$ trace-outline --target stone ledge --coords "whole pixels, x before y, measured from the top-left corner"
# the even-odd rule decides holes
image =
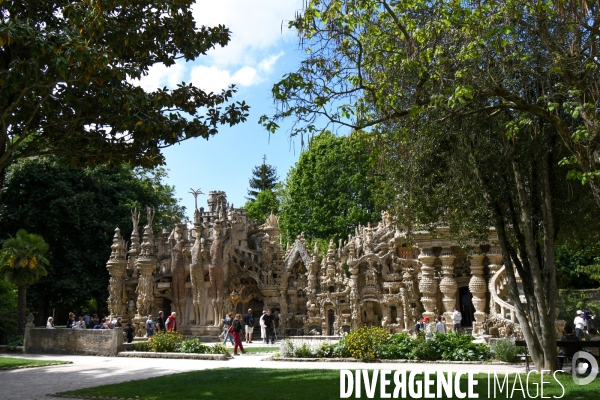
[[[486,365],[522,365],[522,363],[511,363],[499,361],[455,361],[433,360],[435,361],[427,360],[416,360],[401,359],[397,360],[373,360],[368,363],[402,363],[425,364],[463,364]],[[280,361],[303,362],[361,362],[363,361],[353,358],[308,358],[279,357],[275,358],[271,358],[263,359],[263,361]]]
[[[14,346],[0,345],[0,353],[23,353],[23,346]]]
[[[209,360],[214,360],[219,361],[228,360],[230,357],[224,354],[207,354],[185,353],[163,353],[132,351],[127,351],[118,353],[117,357],[126,357],[149,358],[156,358],[179,359],[186,359]]]

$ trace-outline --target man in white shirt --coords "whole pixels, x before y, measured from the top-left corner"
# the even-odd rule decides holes
[[[263,313],[259,320],[259,325],[261,328],[261,338],[263,339],[263,343],[266,343],[266,329],[264,326],[263,322],[263,318],[266,314],[266,310],[263,310]]]
[[[583,333],[585,322],[583,318],[583,311],[579,310],[577,310],[577,317],[575,317],[574,321],[575,333],[578,338],[582,338],[581,337]]]
[[[454,306],[454,311],[452,315],[453,325],[453,329],[454,333],[458,333],[459,331],[462,318],[462,314],[461,313],[456,306],[455,308]]]

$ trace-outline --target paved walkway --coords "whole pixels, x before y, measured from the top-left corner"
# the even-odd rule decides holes
[[[112,357],[51,355],[26,355],[0,354],[2,356],[36,359],[73,361],[73,364],[24,369],[10,370],[0,372],[1,392],[0,398],[8,400],[41,400],[55,397],[46,397],[54,393],[159,376],[183,372],[216,368],[266,368],[289,369],[351,369],[376,369],[409,370],[422,369],[450,371],[463,370],[473,370],[483,373],[488,371],[509,372],[524,372],[524,367],[496,365],[450,364],[429,364],[405,363],[401,364],[379,363],[296,362],[262,361],[268,355],[260,354],[239,356],[227,361],[186,360],[178,359],[155,359]],[[259,342],[251,347],[263,347]]]

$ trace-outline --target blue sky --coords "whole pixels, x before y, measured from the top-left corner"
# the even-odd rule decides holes
[[[290,140],[284,128],[272,136],[257,123],[260,115],[273,113],[273,103],[270,96],[270,88],[282,75],[295,69],[298,65],[303,52],[298,47],[298,40],[294,33],[287,29],[288,22],[302,6],[302,2],[295,0],[224,0],[214,1],[198,0],[194,8],[194,15],[198,25],[210,25],[224,24],[232,31],[231,42],[227,47],[214,50],[193,62],[179,63],[172,67],[156,66],[138,84],[149,91],[162,86],[172,87],[181,82],[191,82],[204,90],[217,91],[233,83],[239,88],[235,98],[236,102],[243,100],[251,106],[248,122],[232,127],[222,127],[217,135],[208,140],[194,139],[164,150],[169,171],[168,184],[174,185],[182,204],[187,207],[187,215],[191,217],[194,204],[192,195],[188,193],[191,188],[201,188],[205,194],[198,197],[199,206],[205,206],[208,190],[225,190],[229,200],[237,207],[244,205],[252,169],[261,162],[264,154],[267,158],[267,163],[276,166],[280,179],[284,179],[289,169],[297,160],[301,149],[299,139]]]

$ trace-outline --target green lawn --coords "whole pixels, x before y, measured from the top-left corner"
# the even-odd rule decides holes
[[[45,360],[39,360],[27,359],[8,357],[0,357],[0,369],[9,369],[23,367],[38,367],[52,365],[62,364],[66,364],[71,363],[67,361]]]
[[[285,400],[324,399],[340,399],[340,372],[335,370],[300,370],[222,368],[218,369],[197,371],[111,385],[105,385],[98,387],[62,393],[63,395],[92,396],[108,398],[135,398],[151,400],[156,399],[225,399],[241,396],[246,400],[281,399]],[[591,394],[600,392],[600,378],[586,386],[578,386],[574,384],[569,374],[563,374],[558,377],[565,389],[565,398],[574,399],[592,399]],[[479,399],[488,399],[487,375],[480,374],[475,377],[479,382],[474,391],[479,394]],[[544,396],[562,396],[562,389],[551,376],[544,379],[553,383],[544,385]],[[534,374],[532,374],[529,386],[531,396],[535,396]],[[510,399],[530,399],[517,391]],[[466,391],[468,383],[464,376],[461,380],[461,389]],[[495,399],[508,399],[505,395],[498,394]],[[514,376],[510,376],[510,389],[514,383]],[[363,386],[361,398],[367,399]],[[380,400],[378,387],[374,398]],[[525,386],[526,374],[520,374]],[[393,382],[387,392],[393,392]],[[352,393],[351,400],[356,397]],[[494,398],[493,393],[489,398]],[[539,385],[539,375],[537,381]]]

